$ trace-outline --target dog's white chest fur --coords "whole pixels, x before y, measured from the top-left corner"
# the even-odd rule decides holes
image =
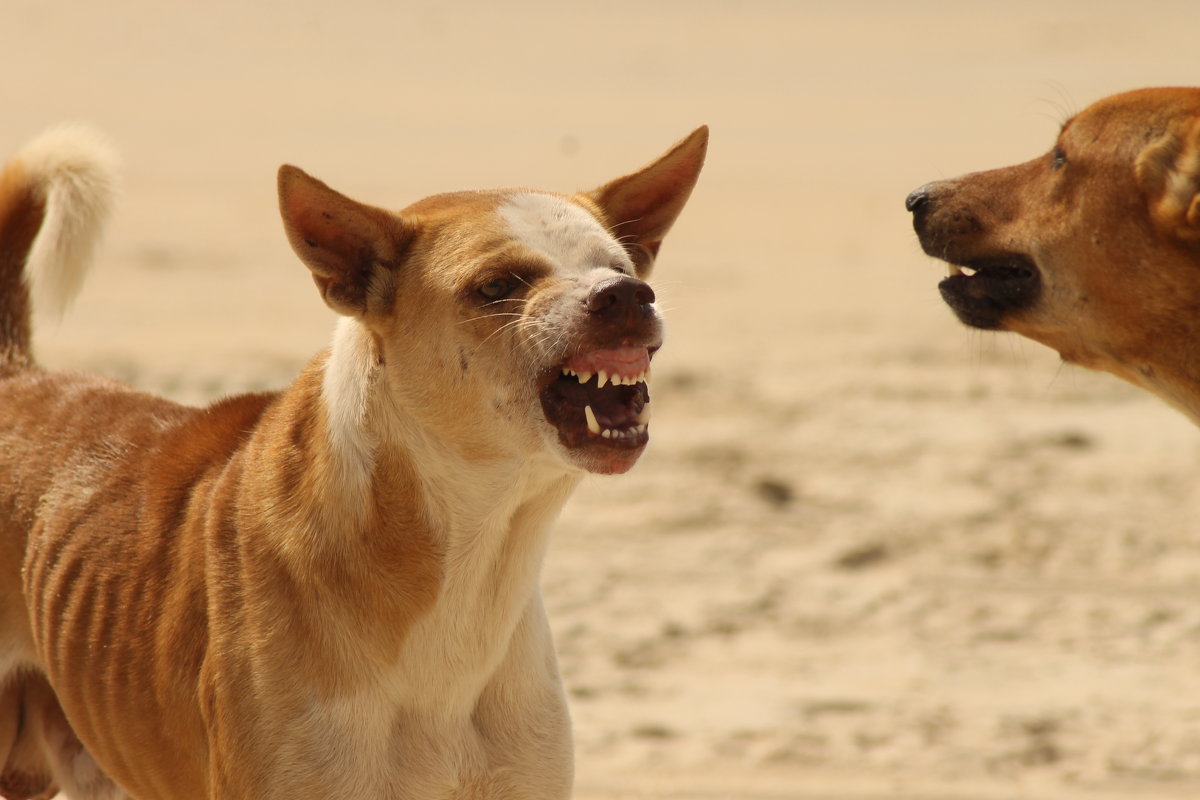
[[[464,479],[462,468],[444,461],[445,475],[435,467],[423,477],[436,514],[454,510],[441,520],[447,567],[439,603],[411,628],[397,660],[359,691],[313,707],[321,722],[308,730],[338,731],[341,735],[302,743],[290,759],[300,761],[321,753],[338,779],[321,778],[322,785],[347,787],[346,796],[387,796],[451,798],[542,798],[558,796],[570,780],[569,724],[553,658],[553,644],[537,584],[551,521],[580,478],[556,465],[525,465],[515,475],[502,469]],[[545,782],[501,790],[492,775],[498,764],[508,764]],[[480,493],[480,486],[508,487],[508,492]],[[338,741],[336,752],[328,751],[328,741]],[[546,758],[557,751],[560,759]]]

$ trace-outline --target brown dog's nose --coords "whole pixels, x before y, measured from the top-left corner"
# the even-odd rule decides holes
[[[641,311],[655,301],[655,295],[650,285],[626,274],[599,282],[591,289],[585,301],[587,310],[594,314],[615,317],[637,311]]]
[[[930,201],[931,191],[932,184],[925,184],[912,192],[908,195],[905,202],[905,206],[908,211],[915,213]]]

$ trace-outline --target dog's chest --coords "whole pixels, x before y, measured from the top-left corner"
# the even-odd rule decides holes
[[[571,771],[569,720],[556,673],[544,667],[552,657],[551,639],[539,598],[534,597],[507,640],[508,648],[488,648],[492,637],[484,635],[472,646],[448,631],[448,643],[423,655],[410,654],[355,694],[321,702],[310,714],[302,750],[286,760],[315,766],[307,785],[324,787],[337,796],[428,798],[432,800],[545,799],[568,796]],[[496,697],[504,697],[503,708],[497,713]]]

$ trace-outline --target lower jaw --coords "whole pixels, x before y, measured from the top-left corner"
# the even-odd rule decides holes
[[[941,281],[938,286],[941,295],[960,321],[969,326],[986,330],[1005,330],[1007,318],[1031,306],[1036,300],[1041,286],[1033,281],[1017,283],[998,283],[993,291],[986,291],[983,283],[978,277],[952,276]]]
[[[625,473],[633,467],[645,449],[645,443],[634,446],[616,447],[607,444],[589,443],[569,451],[569,459],[590,473],[607,475]]]

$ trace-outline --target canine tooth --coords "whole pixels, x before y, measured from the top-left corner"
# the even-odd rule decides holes
[[[643,428],[649,423],[651,416],[650,404],[646,404],[639,413],[635,416],[635,420],[642,425]]]
[[[580,383],[587,383],[591,378],[593,373],[584,371],[586,372],[578,372],[576,375]]]
[[[593,434],[601,434],[601,429],[594,413],[590,405],[585,405],[585,417],[588,430]]]
[[[608,375],[606,371],[600,370],[598,373],[598,388],[603,388],[607,384],[608,380]]]
[[[647,424],[643,423],[636,426],[635,431],[638,435],[644,434],[647,430]]]

